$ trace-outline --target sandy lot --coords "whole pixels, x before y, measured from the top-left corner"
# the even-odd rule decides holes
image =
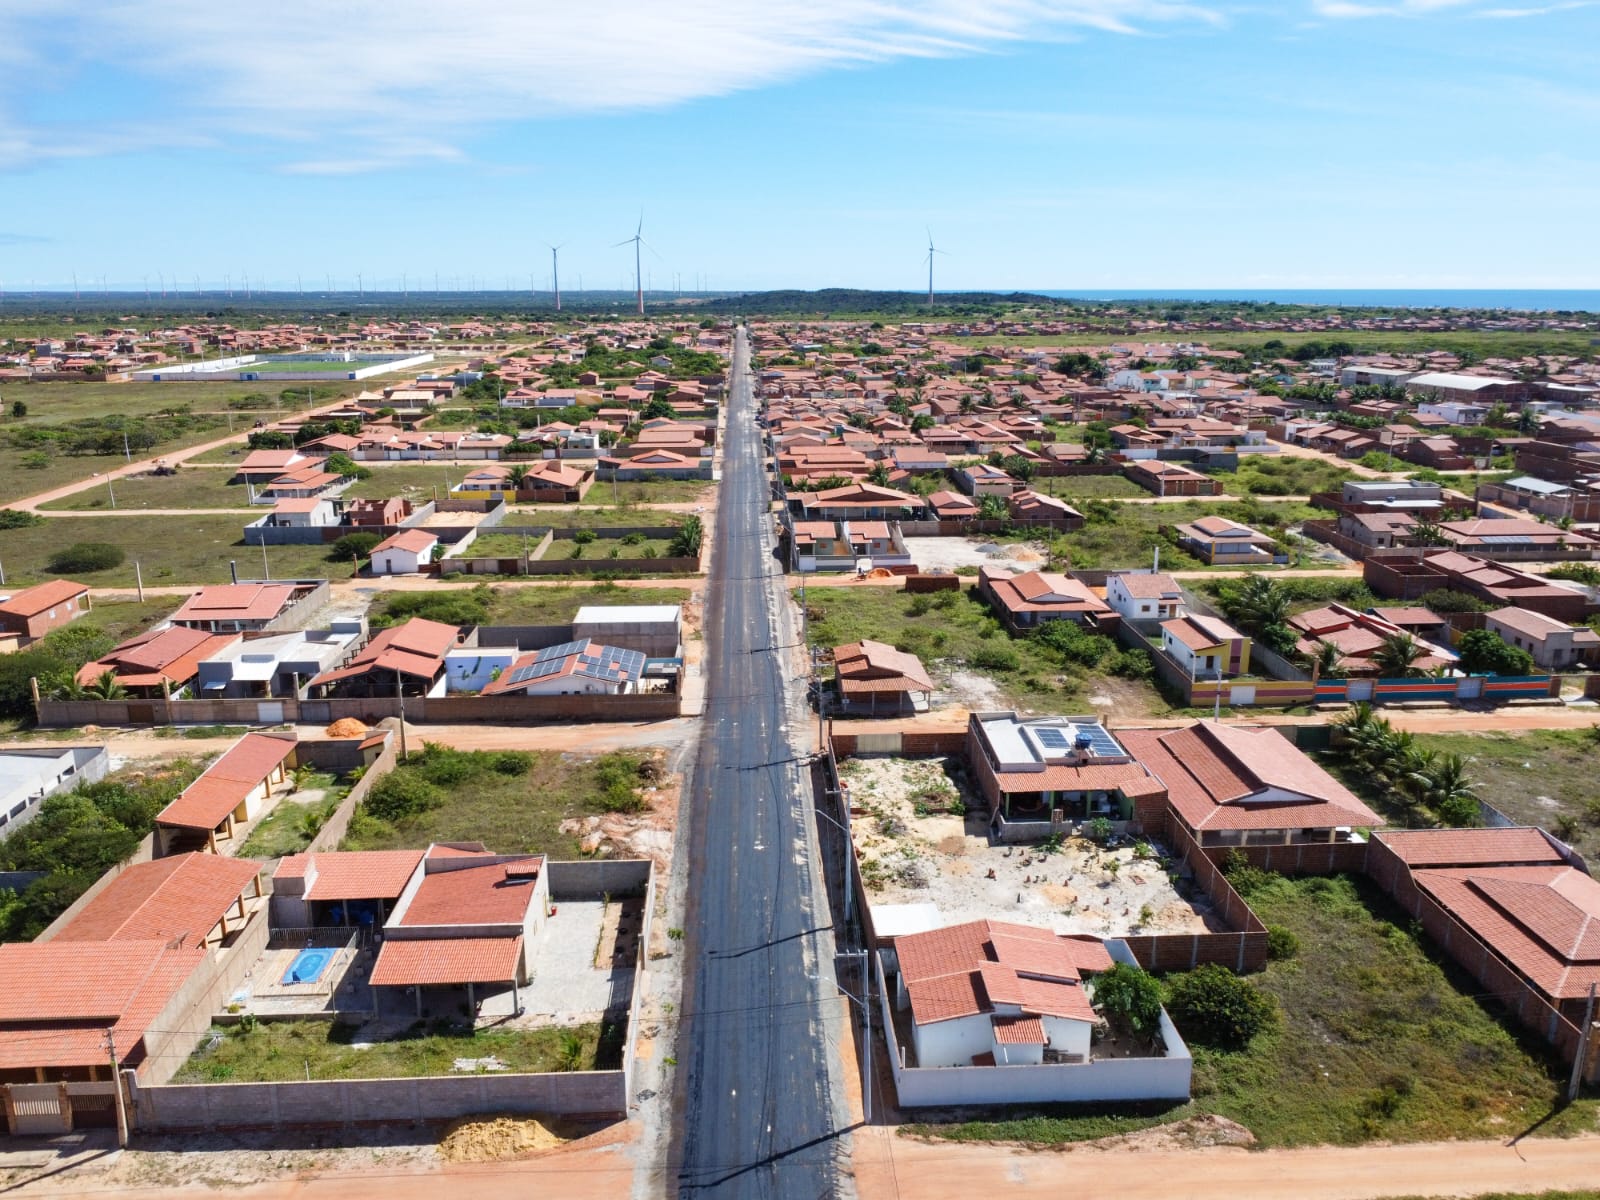
[[[960,567],[998,566],[1021,572],[1042,568],[1048,557],[1043,543],[1019,543],[999,544],[979,538],[927,537],[908,537],[905,542],[912,559],[923,572],[938,570],[953,571]]]
[[[1134,845],[1108,850],[1080,838],[1069,838],[1051,853],[1040,847],[991,845],[978,799],[964,787],[959,760],[948,758],[902,759],[846,759],[840,769],[851,790],[854,842],[874,906],[935,903],[944,921],[952,923],[987,918],[1010,920],[1068,933],[1116,936],[1131,933],[1182,933],[1224,929],[1203,896],[1182,896],[1157,859],[1140,856]],[[950,812],[956,800],[967,806],[966,816]]]

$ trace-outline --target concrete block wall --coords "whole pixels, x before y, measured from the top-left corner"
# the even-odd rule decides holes
[[[569,1116],[625,1117],[627,1100],[625,1072],[618,1071],[527,1074],[482,1074],[420,1078],[231,1084],[143,1085],[135,1088],[131,1115],[134,1127],[142,1133],[318,1125],[339,1126],[436,1122],[482,1113],[544,1113]]]

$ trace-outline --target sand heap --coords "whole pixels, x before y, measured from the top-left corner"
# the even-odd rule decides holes
[[[452,1125],[439,1144],[439,1155],[448,1162],[484,1162],[512,1158],[532,1152],[554,1149],[569,1140],[539,1118],[502,1116],[491,1118],[467,1118]]]
[[[325,735],[332,738],[354,738],[366,736],[368,731],[366,725],[358,719],[348,717],[339,719],[325,728]]]

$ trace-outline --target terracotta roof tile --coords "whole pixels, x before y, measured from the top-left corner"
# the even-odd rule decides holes
[[[522,935],[508,937],[458,938],[385,939],[372,969],[371,984],[379,986],[444,985],[474,983],[507,983],[517,976],[523,945]]]

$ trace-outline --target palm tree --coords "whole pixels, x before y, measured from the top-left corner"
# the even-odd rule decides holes
[[[63,701],[84,699],[87,694],[82,684],[69,672],[64,672],[47,682],[45,690],[51,699]]]
[[[1284,623],[1288,614],[1288,599],[1283,590],[1275,581],[1265,575],[1251,575],[1241,588],[1236,601],[1236,607],[1242,620],[1258,630]]]
[[[1312,653],[1308,657],[1315,674],[1320,678],[1335,676],[1342,663],[1342,654],[1338,646],[1319,638]]]
[[[1409,633],[1388,635],[1374,653],[1373,660],[1381,675],[1386,678],[1408,678],[1420,676],[1423,672],[1413,664],[1425,654],[1422,646]]]
[[[102,700],[116,700],[126,698],[127,692],[118,682],[114,672],[110,670],[106,670],[97,677],[94,682],[85,688],[85,692],[89,697]]]
[[[1428,805],[1447,825],[1479,824],[1478,801],[1472,781],[1468,777],[1464,759],[1458,753],[1440,754],[1433,765],[1429,787],[1425,798]]]
[[[1440,526],[1432,521],[1421,521],[1412,526],[1408,540],[1416,545],[1430,547],[1447,545],[1447,540]]]
[[[1439,758],[1438,752],[1430,749],[1419,749],[1412,746],[1396,770],[1395,787],[1405,802],[1408,826],[1416,824],[1417,813],[1432,791]]]
[[[521,490],[530,472],[530,467],[526,464],[518,464],[511,466],[507,478],[514,489]]]

